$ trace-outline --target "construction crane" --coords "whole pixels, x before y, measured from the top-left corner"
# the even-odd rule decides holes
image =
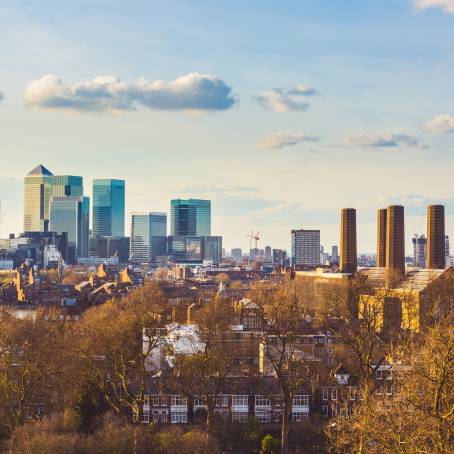
[[[253,230],[250,232],[252,233],[245,235],[250,238],[250,246],[248,260],[248,266],[250,263],[252,252],[252,242],[254,239],[254,248],[255,252],[254,257],[254,262],[257,258],[257,244],[260,239],[260,235],[259,232],[255,232],[255,234]]]

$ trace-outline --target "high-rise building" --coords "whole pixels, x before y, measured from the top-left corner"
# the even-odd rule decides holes
[[[264,252],[264,261],[267,263],[272,263],[272,249],[270,246],[266,246]]]
[[[356,225],[356,210],[352,208],[345,208],[341,210],[341,223],[340,246],[340,273],[354,273],[357,269],[357,248]]]
[[[320,230],[308,230],[300,229],[298,230],[291,230],[292,263],[293,266],[315,266],[319,265],[320,259]]]
[[[231,249],[231,259],[237,262],[242,262],[243,260],[242,253],[242,249],[240,248],[235,248]]]
[[[164,256],[167,252],[167,214],[154,212],[146,213],[137,213],[132,213],[130,248],[130,261],[136,263],[144,263],[155,262],[157,256]]]
[[[92,232],[94,236],[124,237],[125,213],[125,184],[124,180],[112,179],[95,179],[93,182],[93,227]]]
[[[449,236],[447,235],[445,235],[445,256],[448,257],[450,256],[450,247]]]
[[[203,243],[203,252],[204,260],[212,261],[215,265],[222,261],[222,236],[207,236],[202,238],[204,239]]]
[[[332,247],[332,251],[331,255],[332,261],[337,262],[339,261],[339,249],[337,245],[333,246]]]
[[[285,250],[279,249],[273,249],[273,264],[280,266],[285,266],[286,264],[287,254]]]
[[[68,196],[83,196],[83,177],[79,176],[63,175],[54,175],[50,178],[51,186],[51,196],[57,197]]]
[[[415,234],[412,240],[413,246],[413,260],[415,267],[426,268],[426,254],[427,240],[425,235],[421,235]]]
[[[376,267],[386,267],[386,252],[387,220],[387,209],[378,209],[377,228],[377,240],[376,263]]]
[[[40,164],[33,169],[24,177],[24,232],[41,232],[48,231],[49,217],[49,205],[52,192],[52,183],[51,179],[53,175],[47,168]]]
[[[445,224],[444,205],[431,205],[427,207],[427,250],[426,267],[429,269],[445,269],[445,260],[446,256],[445,252]]]
[[[386,247],[386,267],[388,271],[400,275],[405,275],[405,249],[404,226],[404,207],[399,205],[392,205],[387,208],[387,224]]]
[[[211,236],[211,201],[207,200],[193,199],[184,200],[180,199],[171,200],[171,236]]]
[[[68,236],[67,238],[69,246],[74,246],[76,250],[76,257],[88,257],[89,216],[89,198],[81,196],[65,196],[61,197],[51,197],[50,206],[50,220],[49,225],[50,231],[60,234],[66,232]]]

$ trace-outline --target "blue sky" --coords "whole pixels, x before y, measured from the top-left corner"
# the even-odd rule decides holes
[[[394,202],[406,204],[406,237],[425,230],[425,204],[445,201],[448,213],[447,232],[454,236],[453,172],[454,118],[454,0],[244,1],[9,1],[0,2],[0,106],[0,199],[2,203],[1,235],[21,231],[23,175],[40,161],[55,173],[83,175],[88,196],[91,192],[91,178],[115,177],[127,180],[127,210],[167,211],[171,197],[205,197],[213,200],[213,233],[224,235],[226,247],[248,247],[246,233],[253,229],[262,232],[262,246],[288,247],[291,228],[321,228],[322,241],[327,247],[338,243],[338,212],[341,207],[357,207],[359,250],[374,251],[376,209]]]

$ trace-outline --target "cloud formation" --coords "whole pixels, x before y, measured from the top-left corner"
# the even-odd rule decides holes
[[[218,76],[199,73],[191,73],[171,81],[156,80],[148,81],[142,78],[133,84],[125,84],[120,78],[113,76],[99,76],[90,81],[77,82],[69,85],[64,83],[60,78],[52,73],[32,82],[27,86],[24,94],[25,102],[29,107],[54,110],[67,110],[83,112],[107,112],[118,113],[135,110],[140,106],[154,110],[183,111],[217,111],[226,110],[232,107],[236,101],[232,94],[232,88],[227,85]]]
[[[270,135],[266,137],[256,145],[260,148],[267,149],[279,149],[288,146],[294,146],[300,143],[307,142],[316,142],[320,139],[315,136],[309,136],[303,132],[299,131],[281,131]]]
[[[447,13],[454,14],[454,0],[413,0],[415,7],[419,10],[425,10],[431,8],[440,8]]]
[[[258,95],[253,96],[253,100],[255,101],[263,108],[277,112],[298,111],[304,111],[308,109],[310,105],[307,101],[305,97],[317,94],[316,90],[304,84],[301,84],[289,89],[278,88],[271,90],[264,91]]]
[[[454,133],[454,116],[447,114],[440,114],[428,122],[424,125],[424,129],[430,132],[435,133]]]
[[[351,136],[346,138],[340,142],[340,145],[345,146],[368,148],[427,148],[416,137],[403,134],[365,134],[367,135]]]

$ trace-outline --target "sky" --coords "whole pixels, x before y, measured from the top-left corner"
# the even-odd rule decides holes
[[[319,228],[325,249],[339,243],[339,210],[344,207],[357,208],[359,252],[375,251],[377,209],[396,203],[405,205],[407,254],[411,254],[411,236],[426,231],[426,204],[443,203],[446,207],[446,231],[454,238],[454,0],[248,0],[168,0],[164,1],[60,0],[0,0],[0,236],[22,231],[23,176],[40,162],[56,174],[83,175],[86,195],[91,195],[92,178],[125,178],[127,211],[169,211],[171,198],[207,198],[212,200],[212,234],[223,235],[225,248],[249,248],[248,232],[260,231],[259,247],[289,248],[291,228]]]

